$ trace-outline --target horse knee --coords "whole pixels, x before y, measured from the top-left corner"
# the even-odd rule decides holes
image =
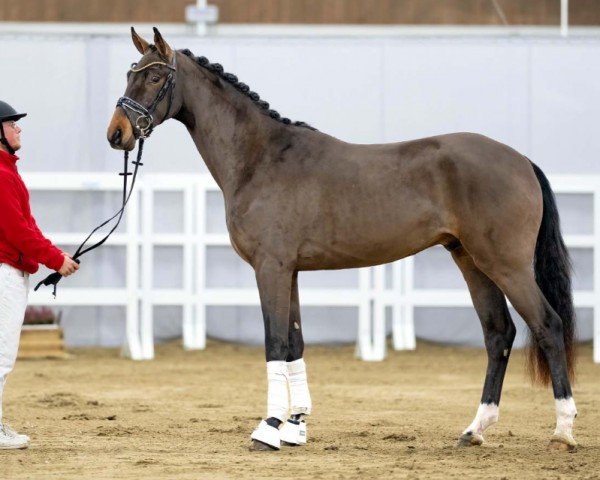
[[[269,338],[266,342],[266,358],[267,362],[272,361],[287,361],[288,356],[290,351],[289,346],[287,339]]]
[[[288,349],[288,354],[286,360],[288,362],[294,361],[299,359],[303,357],[304,343],[302,339],[291,342]]]
[[[286,360],[289,362],[302,358],[304,350],[304,345],[303,336],[299,321],[293,321],[290,326],[289,337],[289,341],[288,356]]]

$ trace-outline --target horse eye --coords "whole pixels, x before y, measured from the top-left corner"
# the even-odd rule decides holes
[[[160,79],[161,78],[157,75],[153,75],[155,76],[152,76],[151,80],[153,83],[157,83]]]

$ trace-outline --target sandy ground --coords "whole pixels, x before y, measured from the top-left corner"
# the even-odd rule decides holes
[[[465,449],[453,448],[458,434],[471,421],[478,404],[486,363],[484,351],[419,344],[415,352],[391,352],[383,363],[364,363],[353,358],[353,348],[306,348],[314,411],[308,422],[309,445],[272,452],[249,452],[249,434],[265,412],[266,378],[262,349],[211,343],[205,352],[185,352],[176,344],[158,347],[156,361],[134,362],[120,358],[115,350],[86,349],[73,351],[73,359],[60,361],[19,361],[5,389],[5,417],[13,427],[32,436],[30,450],[0,452],[0,479],[176,478],[181,479],[216,478],[418,478],[555,479],[559,478],[600,479],[600,366],[592,363],[590,345],[580,348],[579,379],[574,393],[579,412],[575,433],[580,446],[576,453],[550,452],[545,449],[554,427],[554,406],[551,391],[531,387],[524,376],[522,353],[514,352],[508,372],[501,407],[500,423],[488,431],[484,446]]]

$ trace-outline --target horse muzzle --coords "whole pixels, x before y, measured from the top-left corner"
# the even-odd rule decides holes
[[[107,130],[107,140],[113,149],[130,151],[134,149],[137,140],[128,117],[121,107],[118,107],[115,112]]]

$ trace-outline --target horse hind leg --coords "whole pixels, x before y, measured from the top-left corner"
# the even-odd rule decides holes
[[[466,252],[461,245],[452,249],[452,257],[460,269],[467,283],[473,303],[483,328],[484,339],[488,357],[488,363],[481,401],[474,419],[459,438],[457,446],[461,447],[482,445],[484,431],[498,421],[500,396],[510,353],[516,332],[515,327],[510,315],[504,295],[497,285],[488,278],[475,264],[471,256]]]
[[[536,274],[544,280],[537,266],[534,274],[533,261],[533,252],[528,252],[522,249],[514,248],[504,254],[487,250],[475,253],[471,250],[475,264],[500,288],[530,329],[533,341],[533,355],[529,360],[529,366],[543,384],[548,379],[552,384],[555,401],[557,424],[550,444],[551,448],[573,451],[577,448],[572,432],[574,420],[577,412],[570,385],[570,369],[573,359],[568,356],[565,338],[573,335],[574,321],[569,318],[561,319],[549,302],[536,280]],[[570,292],[566,290],[560,293],[565,296],[569,296]]]
[[[531,331],[535,348],[540,350],[539,354],[543,357],[535,360],[544,364],[538,368],[548,369],[554,393],[557,420],[555,432],[550,442],[550,448],[571,451],[576,450],[577,446],[572,433],[573,425],[577,412],[570,385],[569,369],[563,331],[563,321],[549,303],[536,282],[531,267],[526,267],[506,275],[500,275],[498,283],[514,307],[522,317]]]
[[[548,180],[540,169],[532,164],[535,175],[541,188],[541,195],[535,200],[535,189],[529,187],[529,197],[513,195],[514,199],[507,197],[495,199],[504,207],[504,216],[485,217],[485,209],[482,216],[469,232],[463,231],[461,241],[471,255],[476,266],[500,288],[528,326],[532,335],[532,347],[528,361],[533,380],[543,384],[552,383],[556,409],[557,425],[549,447],[572,451],[576,449],[576,443],[572,435],[573,423],[577,413],[570,385],[574,370],[575,317],[572,296],[570,260],[560,229],[559,215],[554,196]],[[485,234],[481,235],[481,230],[485,227]]]

